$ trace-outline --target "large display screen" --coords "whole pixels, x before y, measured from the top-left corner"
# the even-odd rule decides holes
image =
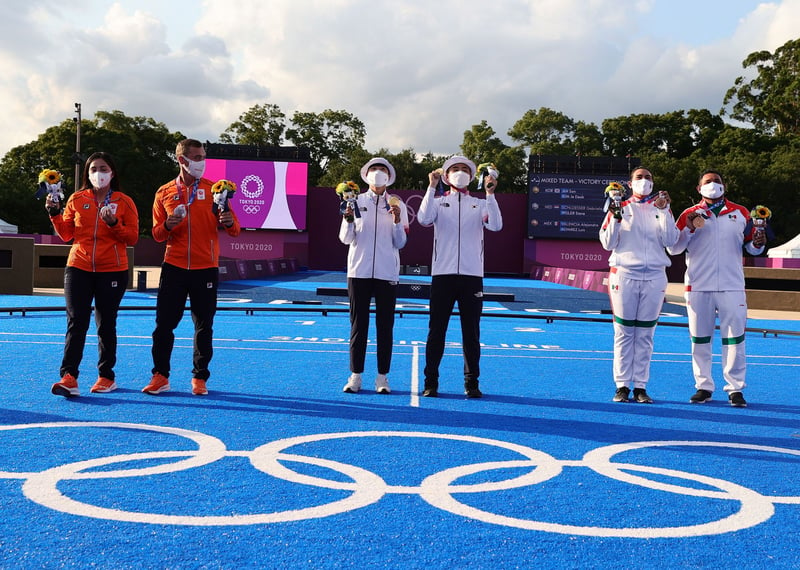
[[[599,229],[605,214],[603,210],[606,198],[603,192],[610,182],[626,183],[625,176],[614,177],[607,175],[563,174],[538,174],[530,173],[528,193],[528,238],[561,238],[598,239]]]
[[[228,179],[236,184],[237,190],[230,201],[242,228],[259,229],[306,230],[307,186],[308,164],[304,162],[286,162],[280,161],[207,158],[204,177],[211,180]]]

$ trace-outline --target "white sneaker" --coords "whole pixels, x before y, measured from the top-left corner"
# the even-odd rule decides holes
[[[357,393],[361,389],[362,379],[362,375],[359,373],[352,373],[348,379],[347,384],[344,386],[343,391],[349,393]]]
[[[375,381],[375,389],[377,393],[385,394],[389,394],[391,391],[389,385],[387,376],[383,374],[377,374]]]

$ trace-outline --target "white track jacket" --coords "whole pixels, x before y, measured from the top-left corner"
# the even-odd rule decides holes
[[[750,217],[747,209],[726,199],[723,207],[717,217],[709,211],[704,203],[698,204],[687,209],[678,217],[677,226],[680,231],[680,236],[676,244],[667,250],[672,254],[678,254],[686,250],[686,267],[685,282],[687,291],[741,291],[745,289],[745,284],[742,260],[742,247],[746,240],[745,248],[751,255],[758,255],[763,252],[764,246],[757,248],[752,245],[753,229],[748,224]],[[692,231],[687,225],[687,215],[697,210],[704,214],[705,224],[702,228]],[[747,236],[744,232],[750,227]]]
[[[492,194],[487,194],[486,199],[479,199],[466,192],[449,191],[446,195],[436,198],[434,187],[429,187],[423,199],[417,216],[420,223],[424,226],[434,225],[434,243],[431,275],[448,275],[453,274],[483,277],[484,271],[484,247],[483,230],[498,231],[502,230],[502,218],[496,197]]]
[[[617,267],[617,273],[621,276],[636,280],[649,280],[663,275],[664,268],[670,266],[671,262],[665,251],[667,247],[673,246],[679,238],[679,232],[675,225],[675,220],[670,209],[659,210],[653,206],[652,200],[633,197],[622,204],[622,220],[618,222],[610,211],[606,216],[599,233],[601,244],[605,250],[612,252],[609,258],[609,267]]]
[[[340,227],[339,238],[342,243],[349,246],[347,265],[347,278],[371,278],[395,282],[399,280],[400,261],[399,251],[406,243],[409,226],[407,208],[401,199],[399,204],[401,212],[399,224],[395,224],[392,215],[387,209],[387,200],[392,196],[385,192],[379,196],[370,189],[356,197],[356,203],[360,214],[352,224],[343,219]]]

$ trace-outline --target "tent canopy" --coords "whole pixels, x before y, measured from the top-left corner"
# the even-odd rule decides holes
[[[767,252],[768,257],[773,258],[800,258],[800,234],[799,234],[785,244],[771,248]]]
[[[0,220],[0,233],[10,234],[14,234],[18,233],[18,226],[9,223],[1,219]]]

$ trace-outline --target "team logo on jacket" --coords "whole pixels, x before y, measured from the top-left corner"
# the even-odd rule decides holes
[[[88,209],[90,208],[90,204],[88,203],[87,203],[83,205],[83,209],[89,210]]]

